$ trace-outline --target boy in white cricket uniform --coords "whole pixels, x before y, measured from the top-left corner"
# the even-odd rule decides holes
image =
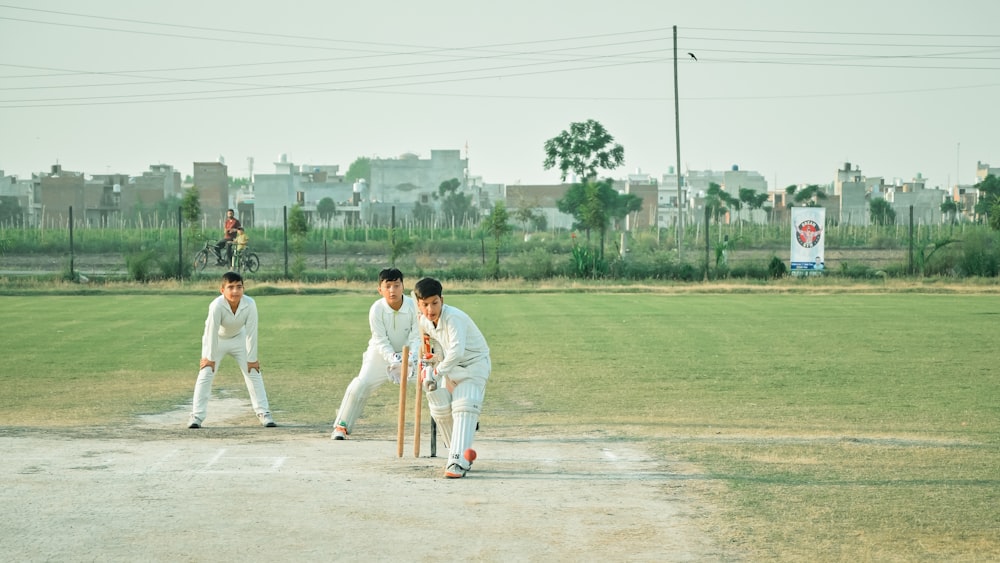
[[[414,379],[416,361],[420,341],[417,326],[417,310],[414,300],[404,295],[402,272],[395,268],[386,268],[379,273],[378,293],[383,297],[372,304],[368,316],[371,335],[359,373],[347,387],[338,412],[332,439],[343,440],[347,438],[361,414],[368,398],[376,389],[387,381],[399,384],[404,375],[409,380]],[[411,352],[408,362],[409,374],[401,374],[402,349],[408,345]]]
[[[465,476],[476,456],[475,451],[471,448],[483,402],[486,382],[491,372],[490,351],[484,336],[469,316],[459,309],[444,304],[441,284],[437,279],[423,278],[414,285],[414,294],[420,314],[420,329],[438,343],[440,350],[430,361],[439,360],[433,370],[425,371],[422,377],[430,412],[449,451],[445,472],[446,478],[460,478]]]
[[[266,427],[276,427],[271,415],[258,359],[258,312],[255,301],[244,294],[243,279],[237,272],[227,272],[222,276],[221,295],[210,303],[203,333],[200,366],[193,397],[193,409],[188,422],[188,428],[199,429],[205,419],[213,380],[218,364],[224,356],[229,355],[235,359],[244,377],[253,408],[261,424]]]

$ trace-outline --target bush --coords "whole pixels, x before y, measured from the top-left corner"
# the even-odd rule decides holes
[[[787,267],[782,259],[777,256],[773,256],[768,265],[767,270],[769,278],[774,279],[781,279],[787,275]]]
[[[153,267],[156,262],[158,254],[152,250],[148,250],[137,254],[129,255],[125,257],[129,279],[140,282],[146,282],[152,280],[154,276],[152,274]]]

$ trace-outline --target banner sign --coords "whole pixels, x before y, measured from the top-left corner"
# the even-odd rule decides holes
[[[792,229],[791,239],[790,268],[792,272],[799,271],[822,271],[824,268],[825,208],[821,207],[792,207],[791,212]]]

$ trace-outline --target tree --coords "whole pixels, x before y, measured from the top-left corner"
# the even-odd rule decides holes
[[[581,180],[586,181],[596,179],[598,168],[611,170],[622,165],[624,161],[624,148],[619,144],[612,144],[614,139],[599,122],[592,120],[581,123],[577,122],[571,123],[569,131],[564,130],[559,135],[548,140],[544,144],[545,158],[543,164],[545,171],[557,166],[561,173],[561,180],[565,181],[569,171],[574,172]]]
[[[941,203],[940,208],[942,215],[949,216],[950,220],[949,222],[953,224],[956,222],[958,213],[960,209],[959,203],[952,199],[947,199]]]
[[[534,224],[536,217],[535,209],[528,207],[520,207],[513,213],[515,220],[522,224],[522,227],[525,232],[529,231],[530,226]]]
[[[328,223],[336,215],[336,205],[333,199],[329,197],[324,197],[317,203],[317,213],[322,220]]]
[[[308,222],[304,210],[300,204],[296,204],[289,210],[288,221],[288,231],[291,236],[296,237],[304,237],[308,231]]]
[[[494,204],[493,208],[483,224],[484,231],[494,239],[494,263],[492,268],[492,272],[494,279],[499,278],[500,250],[504,238],[513,231],[509,224],[509,214],[503,201],[499,201]]]
[[[706,192],[705,205],[709,212],[710,218],[716,222],[716,224],[720,223],[722,217],[729,212],[729,208],[733,206],[734,201],[739,202],[731,196],[717,183],[711,182]]]
[[[791,206],[820,207],[819,201],[827,199],[827,195],[821,186],[813,184],[799,190],[797,186],[793,185],[788,186],[785,191],[794,201],[787,206]]]
[[[300,279],[304,277],[306,268],[305,251],[305,238],[308,231],[308,222],[304,210],[300,204],[296,204],[288,211],[287,227],[289,235],[292,240],[292,247],[294,258],[292,267],[293,273],[293,278]]]
[[[23,220],[23,212],[17,197],[11,196],[0,196],[0,225],[11,227],[21,227]]]
[[[874,198],[869,202],[870,218],[871,223],[877,225],[895,225],[896,214],[888,201],[883,198]]]
[[[414,219],[418,224],[429,225],[430,221],[433,217],[434,211],[432,206],[418,202],[415,202],[412,212]]]
[[[369,185],[371,181],[371,159],[367,157],[358,157],[349,167],[345,175],[345,182],[352,183],[360,179],[364,179]]]
[[[977,219],[981,220],[984,217],[989,217],[991,225],[993,224],[993,218],[997,215],[993,209],[1000,200],[1000,180],[994,174],[989,174],[980,182],[973,186],[979,191],[979,199],[974,208]]]
[[[181,202],[182,216],[184,221],[191,227],[197,229],[201,217],[200,198],[197,186],[192,186],[186,190]]]
[[[600,182],[589,182],[573,184],[563,197],[556,201],[558,210],[571,215],[576,219],[575,227],[585,230],[589,243],[591,230],[596,230],[600,235],[600,257],[603,258],[605,236],[609,221],[613,217],[624,217],[634,206],[633,199],[626,199],[612,188],[613,180],[608,179]],[[634,196],[641,208],[641,199]]]
[[[445,220],[451,224],[459,224],[463,223],[468,219],[475,219],[477,215],[471,196],[458,192],[461,185],[459,179],[454,178],[441,183],[439,187],[439,193],[442,198],[441,210]]]

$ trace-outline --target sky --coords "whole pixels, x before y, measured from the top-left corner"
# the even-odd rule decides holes
[[[844,0],[836,3],[795,0],[638,0],[370,1],[288,0],[280,3],[255,0],[0,0],[0,170],[25,179],[58,163],[66,170],[139,176],[153,164],[169,164],[188,176],[194,163],[224,159],[233,178],[256,173],[273,173],[281,154],[296,164],[339,165],[343,173],[357,157],[394,158],[409,152],[428,159],[432,150],[460,150],[469,160],[469,174],[491,184],[558,184],[559,169],[544,170],[544,143],[576,122],[598,120],[625,150],[624,166],[601,173],[618,179],[637,171],[659,178],[674,170],[725,170],[735,166],[762,174],[773,191],[794,184],[830,184],[845,161],[889,182],[923,176],[931,188],[974,183],[977,161],[1000,167],[1000,135],[996,134],[1000,93],[1000,3],[993,0]]]

